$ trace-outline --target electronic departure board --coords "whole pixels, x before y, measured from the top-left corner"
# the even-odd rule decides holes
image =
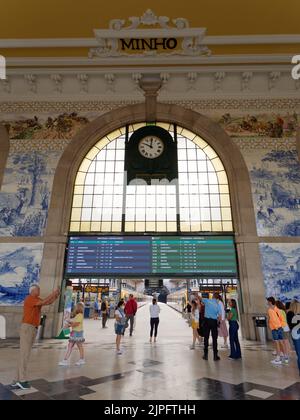
[[[117,236],[110,236],[86,237],[70,237],[67,256],[66,277],[82,276],[91,277],[100,275],[105,276],[128,277],[167,276],[180,277],[190,276],[207,277],[237,277],[237,266],[235,245],[233,237],[229,236],[128,236],[121,237]]]

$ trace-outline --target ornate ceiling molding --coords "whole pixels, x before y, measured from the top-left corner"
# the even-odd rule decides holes
[[[149,57],[158,59],[162,57],[179,57],[183,56],[198,57],[212,54],[211,52],[203,43],[203,39],[206,33],[206,28],[191,28],[188,20],[184,18],[171,19],[165,16],[156,16],[152,10],[148,9],[142,17],[128,17],[129,25],[126,20],[118,19],[112,20],[109,25],[109,30],[103,29],[95,29],[94,31],[98,47],[89,49],[89,58],[109,58],[113,59],[123,57],[132,57],[133,53],[140,58],[145,58]],[[161,47],[162,51],[157,47]],[[126,52],[127,50],[132,52]]]

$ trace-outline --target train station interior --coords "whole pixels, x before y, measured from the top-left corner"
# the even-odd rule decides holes
[[[300,60],[299,1],[276,2],[265,0],[214,2],[206,0],[180,2],[127,0],[118,6],[93,0],[72,2],[68,0],[45,1],[27,0],[21,9],[18,0],[4,1],[0,21],[0,400],[196,401],[207,400],[300,400]]]

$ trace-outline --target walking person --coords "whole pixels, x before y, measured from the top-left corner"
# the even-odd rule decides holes
[[[31,386],[28,381],[28,366],[32,349],[36,338],[37,332],[41,319],[41,311],[42,307],[50,305],[56,301],[60,294],[60,290],[58,289],[53,292],[44,300],[40,298],[40,287],[34,284],[30,288],[30,293],[24,302],[24,311],[20,333],[20,353],[16,380],[13,382],[12,386],[23,390],[27,390],[31,388]]]
[[[121,340],[125,330],[126,320],[125,308],[125,304],[123,300],[121,300],[118,304],[116,309],[115,312],[115,323],[116,343],[116,350],[118,355],[122,355],[121,346]]]
[[[283,317],[284,322],[283,325],[283,336],[284,334],[283,344],[284,348],[283,361],[285,364],[289,364],[291,351],[290,340],[290,329],[287,321],[287,317],[286,308],[282,301],[278,301],[280,300],[276,301],[276,306],[280,311]]]
[[[282,314],[276,306],[276,302],[274,297],[267,298],[267,302],[269,309],[268,308],[269,327],[272,333],[272,337],[275,345],[276,353],[276,357],[271,363],[275,365],[282,365],[281,354],[284,354],[284,347],[283,342],[284,338],[283,329],[284,322]]]
[[[200,300],[204,303],[205,307],[204,330],[204,353],[203,360],[208,360],[209,342],[210,334],[212,334],[213,344],[214,361],[218,361],[221,359],[218,355],[218,326],[221,319],[221,309],[219,303],[218,297],[218,293],[213,294],[213,299],[205,299],[201,297]]]
[[[85,341],[84,336],[83,324],[84,318],[84,307],[82,303],[78,303],[75,307],[71,320],[67,322],[69,326],[72,329],[69,342],[68,349],[63,361],[59,362],[59,366],[66,367],[64,366],[69,366],[69,359],[76,344],[79,351],[80,357],[79,361],[74,365],[81,366],[85,364],[84,351],[83,345]]]
[[[238,330],[239,332],[239,320],[236,300],[232,299],[229,301],[230,311],[228,315],[229,326],[230,348],[231,349],[229,359],[233,360],[237,360],[242,358],[241,349],[239,341]]]
[[[101,305],[102,321],[102,327],[103,329],[107,328],[106,325],[108,317],[108,310],[109,312],[108,304],[107,300],[103,300]]]
[[[129,297],[129,299],[125,306],[125,312],[127,320],[127,323],[130,322],[130,337],[132,336],[134,328],[135,317],[137,312],[138,306],[136,300],[135,300],[133,295],[131,294]]]
[[[229,335],[226,323],[226,315],[224,302],[222,296],[219,294],[218,296],[219,304],[221,311],[221,318],[218,330],[218,336],[223,338],[224,342],[224,343],[221,348],[228,349],[228,337]]]
[[[160,317],[160,307],[157,302],[157,299],[154,298],[152,302],[152,305],[150,305],[150,324],[151,328],[150,335],[150,343],[152,343],[153,337],[153,333],[154,335],[154,342],[155,344],[157,340],[159,321],[160,323],[159,315]]]

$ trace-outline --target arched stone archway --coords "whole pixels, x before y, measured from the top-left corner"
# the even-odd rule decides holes
[[[252,315],[260,313],[264,310],[264,288],[261,269],[259,249],[249,175],[247,167],[239,148],[219,125],[203,115],[176,105],[163,104],[159,103],[157,107],[157,121],[175,123],[192,131],[208,142],[214,149],[222,161],[227,172],[231,195],[234,226],[237,246],[243,302],[243,319],[244,333],[247,338],[254,338],[254,332],[252,322]],[[137,104],[112,111],[96,119],[74,137],[64,152],[57,169],[54,181],[46,235],[41,281],[43,286],[49,289],[54,285],[60,285],[63,277],[65,248],[67,242],[75,178],[80,165],[85,156],[97,141],[109,133],[129,123],[137,123],[145,121],[145,104]],[[58,323],[51,323],[55,328],[46,332],[49,336],[57,332]],[[49,316],[59,322],[59,318],[55,312]]]

